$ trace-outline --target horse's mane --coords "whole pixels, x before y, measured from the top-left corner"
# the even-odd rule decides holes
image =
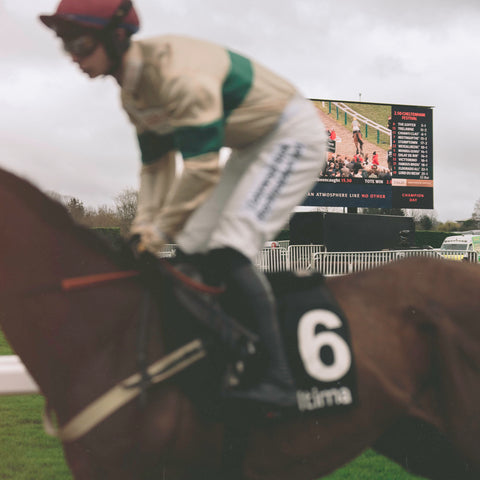
[[[119,253],[114,251],[113,247],[111,246],[90,228],[80,225],[73,220],[68,211],[61,203],[53,199],[41,191],[31,183],[7,171],[0,168],[0,191],[8,191],[20,202],[26,206],[29,210],[35,212],[46,223],[56,228],[66,231],[70,231],[88,247],[100,253],[109,256],[116,264],[121,263]],[[7,208],[14,208],[10,206]]]

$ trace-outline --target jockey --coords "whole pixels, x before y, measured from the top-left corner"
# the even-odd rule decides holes
[[[356,117],[354,117],[352,121],[352,132],[353,134],[357,133],[361,135],[361,132],[360,125]]]
[[[326,133],[314,106],[287,81],[250,59],[226,48],[201,40],[180,36],[168,35],[134,41],[130,38],[139,28],[139,19],[131,2],[123,0],[62,0],[53,15],[40,15],[41,21],[55,32],[73,61],[91,78],[107,75],[114,77],[120,86],[122,105],[136,129],[141,157],[139,201],[131,233],[140,237],[141,247],[155,253],[168,243],[175,243],[187,258],[203,258],[212,281],[223,284],[247,305],[251,320],[269,357],[265,382],[245,392],[231,392],[233,396],[289,406],[295,404],[295,387],[282,346],[272,292],[268,283],[251,262],[255,255],[286,223],[294,207],[299,205],[325,166]],[[223,170],[218,158],[221,147],[230,147],[232,152]],[[176,174],[176,153],[183,157],[183,170]]]
[[[356,117],[354,117],[352,121],[352,136],[354,140],[356,147],[356,152],[358,155],[359,151],[356,141],[357,140],[360,146],[360,152],[363,153],[363,144],[364,144],[360,127],[360,125]]]

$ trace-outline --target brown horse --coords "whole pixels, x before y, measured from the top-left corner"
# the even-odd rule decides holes
[[[362,138],[362,135],[360,131],[354,131],[352,137],[353,135],[353,139],[355,146],[357,156],[360,152],[363,156],[363,146],[364,142]]]
[[[340,413],[313,415],[251,426],[247,428],[239,478],[247,480],[314,480],[336,469],[372,446],[412,471],[433,479],[467,479],[480,478],[480,323],[479,268],[474,265],[438,260],[409,259],[375,270],[326,281],[349,321],[357,372],[359,405]],[[0,170],[0,324],[9,342],[27,367],[62,426],[108,390],[137,371],[135,340],[144,305],[142,284],[134,279],[103,283],[95,287],[66,292],[60,286],[63,279],[120,270],[109,251],[91,232],[74,224],[64,209],[26,182]],[[132,400],[75,440],[63,441],[65,456],[76,480],[195,479],[232,479],[219,474],[226,442],[224,423],[204,415],[176,381],[171,379],[150,389],[144,406]],[[168,339],[165,330],[175,331],[176,311],[165,312],[153,304],[148,346],[149,362],[164,356]]]

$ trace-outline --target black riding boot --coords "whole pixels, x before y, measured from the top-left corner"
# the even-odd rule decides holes
[[[226,286],[227,295],[232,299],[232,303],[240,314],[238,320],[244,323],[246,327],[258,333],[260,337],[260,343],[266,354],[266,365],[264,373],[258,382],[252,385],[235,387],[227,389],[226,398],[253,400],[283,406],[291,406],[296,405],[296,391],[294,381],[287,361],[278,323],[274,296],[269,283],[264,275],[256,269],[248,259],[237,251],[230,248],[226,248],[213,251],[209,253],[209,269],[213,274],[222,279]]]

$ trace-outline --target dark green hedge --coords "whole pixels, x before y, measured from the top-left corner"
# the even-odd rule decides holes
[[[420,231],[415,231],[415,245],[418,247],[425,247],[430,246],[434,248],[440,248],[443,241],[446,237],[454,235],[454,234],[450,232],[430,231]]]

